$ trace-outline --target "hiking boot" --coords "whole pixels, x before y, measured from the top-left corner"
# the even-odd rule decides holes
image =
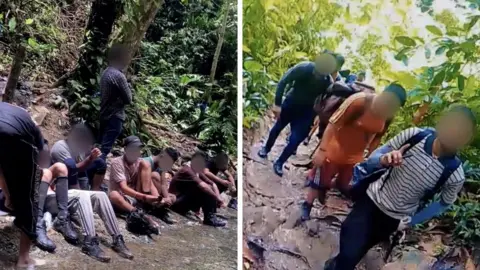
[[[169,213],[168,209],[164,208],[163,209],[159,209],[159,213],[158,218],[164,222],[170,225],[176,223],[171,217]]]
[[[230,203],[229,201],[228,207],[232,209],[237,210],[237,199],[235,198],[231,198]]]
[[[283,164],[281,164],[277,162],[275,162],[273,166],[274,173],[279,176],[282,177],[283,175]]]
[[[312,207],[313,206],[309,204],[305,201],[304,201],[301,206],[301,221],[305,221],[310,219],[310,215]]]
[[[78,240],[78,235],[76,231],[72,228],[72,225],[69,217],[67,216],[65,219],[61,219],[57,217],[57,218],[54,223],[54,228],[57,232],[61,233],[66,241],[73,244],[77,244],[79,239]]]
[[[219,219],[217,217],[214,213],[211,213],[207,215],[204,220],[203,223],[205,225],[216,227],[224,227],[226,226],[226,222]]]
[[[46,229],[46,225],[44,219],[40,220],[36,227],[36,231],[37,237],[35,241],[35,245],[40,249],[47,252],[52,253],[55,251],[56,247],[55,243],[47,236]]]
[[[115,252],[117,252],[121,257],[131,260],[135,257],[133,255],[127,247],[126,248],[125,242],[122,235],[115,235],[114,238],[112,248]]]
[[[151,218],[144,214],[144,212],[139,209],[137,209],[129,213],[126,220],[127,228],[127,230],[135,234],[144,235],[148,235],[152,234],[159,235],[160,233],[157,225]]]
[[[263,158],[267,158],[268,154],[268,152],[265,147],[263,147],[259,150],[258,155],[259,157]]]
[[[100,248],[98,238],[96,237],[86,236],[85,239],[84,243],[82,247],[82,252],[93,258],[97,259],[98,261],[107,263],[110,262],[111,258],[106,255],[104,251]]]

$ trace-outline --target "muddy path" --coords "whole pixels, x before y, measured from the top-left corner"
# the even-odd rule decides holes
[[[263,240],[266,251],[263,255],[264,260],[253,264],[254,269],[297,269],[301,270],[314,269],[323,269],[324,262],[338,252],[338,243],[340,224],[346,217],[349,211],[347,203],[335,190],[330,192],[325,207],[316,201],[311,213],[312,220],[296,226],[296,222],[300,215],[299,209],[306,191],[304,187],[307,172],[305,168],[301,168],[293,165],[307,163],[310,155],[318,142],[317,138],[311,140],[308,146],[300,145],[296,155],[291,157],[284,168],[284,175],[282,179],[273,173],[273,162],[280,154],[286,144],[287,130],[281,134],[267,159],[262,159],[257,156],[258,151],[268,135],[268,128],[272,121],[267,118],[267,124],[262,124],[259,129],[264,137],[250,134],[250,142],[244,143],[244,193],[243,214],[244,236]],[[384,269],[426,269],[434,260],[428,252],[422,252],[415,248],[398,248],[394,250],[393,263],[386,265],[382,259],[387,245],[373,248],[364,258],[358,268],[371,270]],[[415,268],[404,268],[407,264]]]
[[[220,215],[226,219],[228,223],[226,228],[212,228],[190,220],[176,214],[171,215],[179,222],[173,225],[167,225],[156,218],[156,220],[161,226],[161,235],[150,238],[143,236],[136,236],[126,231],[124,221],[119,218],[119,225],[127,245],[135,256],[133,261],[121,258],[108,247],[112,239],[106,232],[100,218],[96,216],[96,231],[101,240],[101,248],[113,259],[107,264],[99,262],[83,254],[80,247],[73,246],[64,241],[62,236],[53,230],[49,231],[49,235],[57,246],[56,254],[49,254],[34,247],[32,257],[47,260],[47,265],[35,268],[40,270],[47,269],[89,270],[100,269],[155,269],[176,270],[191,269],[200,270],[207,269],[220,270],[237,269],[237,216],[236,211],[229,209],[219,209]],[[0,218],[0,269],[15,269],[14,264],[16,260],[19,234],[16,228],[12,227],[12,217],[4,216]]]

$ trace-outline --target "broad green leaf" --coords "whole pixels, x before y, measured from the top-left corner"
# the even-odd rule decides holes
[[[476,48],[475,43],[474,41],[467,41],[460,44],[460,48],[466,53],[470,53],[475,51]]]
[[[245,70],[250,71],[259,71],[263,69],[263,65],[257,62],[252,60],[253,61],[246,61],[244,62],[244,66]]]
[[[416,44],[415,40],[409,37],[405,36],[398,36],[394,39],[398,42],[406,46],[410,46],[411,47],[416,46]]]
[[[33,19],[30,18],[26,20],[25,23],[27,25],[29,25],[33,23]]]
[[[430,48],[426,47],[425,50],[425,57],[428,59],[430,59],[431,55],[431,51]]]
[[[459,90],[464,90],[465,86],[465,79],[466,79],[463,75],[459,75],[457,78],[457,85]]]
[[[437,86],[439,85],[444,81],[445,77],[445,71],[444,69],[442,70],[435,75],[431,83],[431,86]]]
[[[447,48],[448,47],[442,46],[440,46],[440,48],[439,46],[435,52],[436,55],[440,55],[444,53]]]
[[[274,0],[263,0],[261,1],[263,8],[264,6],[264,10],[266,11],[270,10],[273,6],[274,2]]]
[[[442,36],[443,34],[442,30],[437,27],[438,26],[432,25],[428,25],[427,24],[426,29],[433,34],[438,36]]]
[[[246,45],[242,45],[243,52],[251,53],[251,51]]]
[[[294,55],[296,59],[303,59],[307,58],[308,54],[307,56],[307,53],[303,52],[295,52]]]
[[[480,18],[480,16],[478,15],[474,15],[476,16],[472,16],[470,21],[467,25],[466,30],[469,31],[473,28]]]
[[[35,48],[38,44],[34,38],[29,38],[27,42],[29,46],[32,46],[30,47]]]
[[[15,18],[14,17],[10,19],[8,23],[9,29],[9,30],[13,32],[15,30],[17,23]]]

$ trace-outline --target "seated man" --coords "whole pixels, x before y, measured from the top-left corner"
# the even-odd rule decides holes
[[[200,205],[201,206],[204,214],[204,224],[216,227],[222,227],[226,225],[226,223],[217,219],[215,212],[216,212],[217,204],[223,206],[223,201],[215,184],[212,185],[204,181],[200,177],[200,173],[202,173],[206,167],[206,155],[202,152],[196,152],[192,157],[190,166],[188,165],[183,166],[174,176],[169,188],[169,192],[175,194],[178,200],[172,205],[172,209],[179,213],[184,215],[191,211],[196,211]]]
[[[141,158],[141,151],[144,145],[137,136],[129,136],[124,141],[124,146],[125,154],[119,157],[113,158],[107,173],[107,177],[109,180],[109,197],[112,204],[117,212],[126,213],[130,216],[140,211],[137,207],[157,207],[165,204],[165,199],[160,197],[157,189],[153,183],[150,164]],[[153,220],[149,220],[152,226],[159,227]]]
[[[230,190],[232,194],[232,198],[228,206],[233,209],[236,209],[237,204],[236,197],[236,181],[233,176],[228,170],[229,156],[224,152],[219,152],[215,157],[213,161],[208,162],[208,166],[201,175],[201,177],[205,177],[214,182],[218,187],[219,192],[222,193],[228,190]],[[225,180],[218,176],[220,172],[224,174],[229,180]]]
[[[42,219],[44,210],[54,214],[58,212],[55,224],[55,229],[61,232],[67,241],[72,242],[77,242],[78,238],[77,234],[71,227],[70,221],[58,230],[57,221],[64,211],[66,216],[73,213],[67,213],[67,204],[70,210],[74,209],[80,220],[80,223],[84,232],[84,242],[82,248],[82,252],[102,262],[109,262],[110,258],[103,251],[100,247],[98,239],[95,232],[94,221],[94,212],[98,214],[104,222],[107,232],[111,235],[113,240],[112,249],[121,256],[128,259],[133,259],[133,256],[126,246],[123,237],[120,232],[115,214],[107,196],[103,191],[87,191],[76,189],[67,190],[67,178],[68,170],[64,163],[55,163],[47,169],[43,169],[43,175],[39,190],[39,200],[38,217],[40,225],[42,231],[37,241],[41,241],[48,247],[55,249],[55,245],[45,233],[45,224]],[[40,166],[51,163],[49,157],[41,156]],[[50,203],[55,199],[58,203]],[[60,186],[62,179],[65,184]],[[52,186],[56,191],[51,190]]]
[[[169,184],[168,177],[168,173],[172,168],[173,164],[178,160],[179,156],[178,151],[174,149],[169,147],[161,151],[158,155],[154,156],[150,156],[143,159],[143,160],[148,162],[152,171],[152,179],[153,183],[159,192],[161,197],[163,200],[165,207],[157,208],[156,215],[168,224],[172,224],[175,222],[169,217],[168,213],[167,208],[171,206],[176,200],[176,196],[168,192]]]
[[[97,148],[93,148],[94,141],[94,137],[90,128],[83,124],[78,124],[73,127],[68,136],[67,139],[56,142],[51,149],[51,156],[54,163],[59,162],[64,163],[68,169],[68,180],[70,188],[79,188],[89,190],[88,185],[92,186],[92,190],[100,190],[100,187],[103,182],[106,170],[106,162],[101,157],[101,151]]]

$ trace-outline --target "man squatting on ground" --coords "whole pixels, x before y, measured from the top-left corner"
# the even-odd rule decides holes
[[[213,181],[217,186],[220,194],[228,190],[231,192],[232,198],[227,206],[233,209],[237,209],[237,189],[236,191],[237,184],[236,180],[233,176],[228,170],[229,159],[228,155],[224,152],[219,152],[213,159],[208,161],[207,167],[201,175],[202,178],[206,177],[208,181],[209,180]],[[217,175],[221,173],[227,177],[227,180],[223,179]]]
[[[84,240],[82,246],[82,252],[102,262],[109,262],[110,259],[100,247],[96,232],[95,234],[94,212],[98,214],[103,221],[107,231],[112,237],[112,249],[121,256],[128,259],[133,259],[133,256],[126,246],[123,237],[120,233],[116,217],[111,204],[106,193],[102,191],[91,191],[76,189],[67,190],[67,181],[68,169],[65,164],[58,162],[49,167],[50,161],[50,155],[41,156],[40,164],[43,168],[43,176],[39,188],[39,198],[38,219],[41,220],[45,211],[50,212],[53,216],[57,216],[54,227],[58,231],[63,234],[67,242],[75,244],[79,241],[78,236],[71,226],[69,215],[77,216],[84,234]],[[46,234],[44,221],[40,221],[40,230],[38,242],[48,249],[54,251],[56,247]],[[58,221],[60,216],[67,216],[67,222],[59,225]],[[48,144],[43,148],[48,152]],[[63,181],[66,184],[59,186]]]
[[[313,108],[315,99],[326,91],[329,85],[334,82],[330,74],[336,72],[340,69],[344,62],[343,56],[331,53],[327,53],[317,57],[316,62],[302,62],[288,70],[279,82],[277,87],[274,110],[277,120],[275,124],[270,131],[268,139],[266,143],[258,153],[259,157],[266,158],[280,133],[289,123],[291,127],[291,134],[287,145],[280,156],[274,164],[274,171],[278,176],[283,176],[283,165],[294,152],[303,140],[307,137],[314,119],[315,115]],[[287,91],[287,96],[282,103],[283,96],[287,88],[292,90]]]
[[[372,152],[377,147],[384,132],[386,124],[406,101],[406,90],[398,84],[389,84],[381,94],[374,94],[358,93],[347,98],[332,116],[313,159],[315,174],[313,181],[310,181],[306,199],[302,206],[302,220],[309,219],[314,200],[318,198],[322,204],[325,203],[326,192],[331,188],[333,178],[338,174],[335,183],[345,196],[349,195],[349,184],[352,177],[355,164],[363,161],[365,148]]]
[[[465,181],[465,176],[461,163],[456,154],[473,139],[477,123],[476,117],[469,108],[462,106],[454,106],[443,115],[437,125],[437,131],[426,136],[413,146],[407,142],[423,131],[419,128],[410,128],[400,133],[374,152],[367,162],[378,168],[384,167],[391,168],[390,172],[383,175],[376,181],[370,184],[365,195],[361,200],[357,201],[341,227],[339,255],[327,262],[325,269],[332,270],[353,270],[370,248],[379,243],[388,239],[391,234],[422,223],[443,213],[448,207],[454,203]],[[446,172],[447,178],[440,188],[440,201],[436,201],[423,208],[419,204],[426,193],[433,190]]]

